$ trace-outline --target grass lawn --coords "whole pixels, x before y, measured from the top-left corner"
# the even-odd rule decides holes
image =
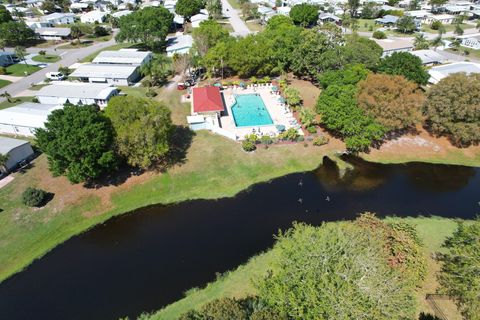
[[[372,32],[382,26],[375,24],[375,20],[373,19],[358,19],[358,23],[359,29],[356,31],[361,32]]]
[[[422,31],[430,33],[438,34],[438,30],[433,30],[430,26],[429,24],[423,24],[421,28]],[[453,24],[445,24],[443,25],[444,27],[446,32],[454,31],[455,29],[455,25]],[[468,29],[472,29],[476,27],[473,25],[463,23],[460,25],[464,30]]]
[[[33,57],[32,60],[37,62],[48,63],[53,63],[58,61],[61,59],[60,56],[51,54],[47,54],[45,55],[38,55]]]
[[[229,33],[234,32],[234,30],[230,23],[228,21],[222,22],[224,21],[220,22],[219,22],[223,28],[227,30]]]
[[[44,87],[48,85],[50,85],[50,83],[44,83],[42,84],[35,84],[30,87],[29,90],[37,91]]]
[[[118,87],[121,91],[121,92],[132,96],[145,98],[146,97],[145,94],[147,90],[146,88],[142,87],[138,87],[122,86],[118,86]]]
[[[79,44],[78,45],[77,40],[71,42],[69,42],[65,44],[58,47],[56,48],[61,49],[76,49],[81,47],[85,47],[93,45],[95,43],[92,41],[83,41]]]
[[[239,9],[240,8],[240,4],[239,4],[238,0],[228,0],[229,4],[235,9]]]
[[[26,65],[22,62],[7,67],[5,72],[9,75],[15,76],[19,76],[21,77],[32,74],[42,69],[39,67],[30,65]]]
[[[267,150],[260,147],[255,153],[245,153],[241,148],[240,144],[206,132],[198,132],[188,150],[185,163],[170,169],[166,173],[148,172],[140,176],[131,178],[124,184],[96,189],[87,189],[80,185],[72,185],[63,177],[52,177],[48,171],[46,158],[44,154],[34,161],[33,167],[23,174],[15,173],[15,180],[0,190],[0,203],[3,210],[0,215],[0,281],[21,270],[35,259],[40,257],[57,245],[77,234],[116,215],[124,213],[143,206],[159,203],[173,203],[190,199],[209,199],[232,196],[251,185],[290,173],[299,171],[312,170],[320,164],[324,155],[332,153],[337,150],[339,146],[331,145],[304,148],[303,144],[273,146]],[[30,209],[21,204],[21,193],[29,186],[36,186],[55,194],[53,200],[42,209]],[[155,99],[164,101],[172,111],[172,118],[176,123],[185,124],[185,115],[190,113],[190,106],[179,102],[180,92],[163,89]],[[220,153],[223,161],[217,162]],[[204,188],[207,181],[210,187]]]
[[[11,84],[11,82],[7,80],[0,79],[0,88],[4,87],[10,84]]]
[[[115,51],[119,50],[123,48],[127,48],[132,46],[135,44],[127,43],[118,43],[116,44],[97,51],[89,55],[81,60],[80,62],[91,62],[100,52],[105,51]]]
[[[477,50],[461,46],[458,51],[456,51],[452,49],[446,49],[446,51],[456,54],[460,54],[465,56],[466,58],[471,57],[475,58],[480,59],[480,50]],[[466,55],[464,54],[467,53]]]
[[[4,101],[0,103],[0,110],[3,109],[11,107],[19,104],[23,102],[31,102],[33,98],[34,97],[27,96],[29,97],[19,97],[11,98],[11,101],[13,102]],[[1,204],[1,200],[0,202]]]
[[[264,30],[264,26],[255,21],[247,21],[246,24],[250,31],[256,32],[260,32]]]
[[[247,296],[256,294],[256,291],[252,284],[252,279],[264,275],[267,271],[272,261],[275,257],[275,250],[271,250],[252,258],[245,264],[232,271],[228,272],[223,275],[216,281],[207,285],[205,288],[188,290],[186,297],[168,306],[154,314],[148,319],[153,320],[175,320],[183,313],[193,308],[197,309],[209,302],[215,299],[223,297],[229,297],[242,298]],[[415,225],[425,245],[426,254],[429,256],[433,253],[441,250],[441,245],[447,236],[451,235],[456,227],[456,222],[451,219],[447,219],[434,217],[432,218],[387,218],[387,221],[403,220]],[[434,293],[434,289],[431,284],[436,285],[434,274],[438,266],[430,264],[429,273],[430,277],[425,281],[430,283],[419,290],[418,298],[420,303],[420,308],[419,312],[432,312],[424,301],[424,297],[426,293]]]

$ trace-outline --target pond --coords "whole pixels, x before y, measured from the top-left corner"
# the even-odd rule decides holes
[[[413,163],[405,165],[385,165],[368,163],[355,158],[349,158],[355,169],[341,179],[334,164],[328,161],[322,166],[311,172],[293,174],[254,186],[233,198],[189,201],[169,206],[151,206],[114,219],[70,240],[56,248],[22,272],[0,284],[0,319],[116,319],[126,316],[134,317],[144,311],[156,310],[182,297],[184,292],[190,288],[204,285],[215,279],[216,274],[232,269],[245,262],[252,256],[271,247],[273,243],[272,235],[291,226],[293,221],[302,221],[317,225],[324,221],[352,219],[360,212],[371,211],[381,216],[390,215],[404,216],[435,215],[447,217],[474,218],[480,211],[480,169],[465,167]]]

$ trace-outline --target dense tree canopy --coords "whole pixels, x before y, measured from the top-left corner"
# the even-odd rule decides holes
[[[13,21],[13,19],[10,13],[6,8],[4,5],[0,5],[0,24],[11,21]]]
[[[416,25],[414,17],[410,16],[403,16],[397,20],[396,26],[397,30],[403,33],[411,33],[415,31],[417,27],[416,26]]]
[[[434,133],[448,135],[456,145],[465,146],[471,144],[475,144],[480,142],[480,74],[475,74],[467,75],[463,73],[457,73],[449,76],[443,79],[437,84],[431,87],[428,92],[424,110],[429,125]]]
[[[407,238],[410,248],[416,248],[414,255],[407,251],[401,253],[408,256],[402,258],[418,260],[420,266],[424,265],[424,258],[408,232],[393,228],[380,221],[366,222],[327,224],[317,227],[298,224],[292,229],[278,236],[274,249],[278,253],[271,272],[267,277],[256,282],[260,298],[270,307],[294,320],[339,319],[399,319],[413,319],[415,315],[415,292],[410,272],[403,272],[411,267],[397,262],[392,264],[391,248],[404,245]],[[389,243],[390,235],[395,239]],[[376,223],[381,226],[371,226]]]
[[[457,304],[465,319],[476,320],[480,319],[480,283],[479,279],[480,271],[480,220],[477,220],[470,225],[460,223],[453,235],[446,240],[443,246],[447,249],[447,252],[439,255],[439,260],[442,264],[441,271],[438,277],[441,286],[440,290],[456,299]]]
[[[292,7],[291,11],[290,11],[289,15],[294,23],[303,27],[313,26],[317,23],[319,15],[318,10],[318,6],[313,5],[305,3],[301,3],[303,4],[298,4]]]
[[[374,41],[363,37],[357,36],[349,36],[346,40],[345,45],[342,49],[342,53],[343,59],[345,64],[361,64],[365,65],[369,69],[374,70],[378,65],[383,52],[383,49]]]
[[[35,34],[33,30],[28,27],[23,21],[10,21],[0,24],[0,39],[5,41],[6,45],[13,46],[26,45],[35,38]]]
[[[119,21],[119,26],[120,30],[116,37],[118,41],[140,42],[153,49],[158,48],[159,45],[163,44],[168,33],[169,29],[173,22],[173,14],[163,7],[148,7],[136,11],[126,16],[122,16]]]
[[[358,93],[357,100],[359,107],[366,111],[366,113],[388,130],[399,130],[411,127],[420,122],[421,118],[421,110],[424,100],[424,96],[416,84],[407,80],[402,76],[393,76],[378,74],[370,74],[366,79],[358,84]]]
[[[407,79],[416,83],[420,85],[424,85],[428,83],[430,76],[423,66],[420,58],[411,54],[407,52],[396,52],[391,55],[382,59],[378,68],[378,73],[384,73],[392,75],[402,75]]]
[[[210,17],[214,19],[220,19],[222,16],[222,4],[221,0],[206,0],[206,8],[208,12]]]
[[[199,13],[203,6],[203,2],[200,0],[178,0],[175,7],[175,12],[179,15],[184,17],[184,19],[188,20],[194,15],[198,13]]]
[[[198,28],[193,29],[192,35],[198,52],[203,57],[211,47],[212,48],[218,43],[227,39],[228,39],[229,35],[228,31],[224,28],[219,23],[214,20],[206,20],[201,22]]]
[[[68,104],[62,109],[53,111],[49,116],[44,129],[37,129],[36,136],[39,148],[47,155],[49,167],[54,176],[65,175],[73,183],[90,181],[115,168],[116,161],[113,149],[113,130],[109,119],[97,110],[97,106],[90,105],[78,106]]]
[[[116,134],[115,139],[115,144],[119,154],[125,158],[130,165],[140,167],[145,169],[157,164],[161,164],[166,158],[169,151],[169,140],[172,129],[172,123],[169,109],[163,105],[152,100],[145,99],[128,96],[119,96],[111,99],[105,111],[106,116],[110,118]]]

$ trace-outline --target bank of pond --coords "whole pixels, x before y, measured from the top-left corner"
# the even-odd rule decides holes
[[[369,163],[355,158],[346,158],[354,168],[340,177],[336,165],[328,161],[312,172],[293,174],[254,186],[232,198],[189,201],[167,206],[150,206],[113,219],[62,244],[21,272],[0,284],[0,318],[17,319],[55,319],[116,319],[127,316],[134,318],[143,312],[155,311],[182,298],[185,291],[195,287],[203,287],[221,274],[244,263],[251,257],[272,247],[275,235],[280,230],[287,230],[296,221],[318,226],[327,221],[353,220],[363,211],[375,212],[379,216],[417,217],[433,215],[448,218],[472,219],[480,212],[479,202],[480,169],[468,167],[414,163],[399,165],[386,165]],[[428,241],[438,243],[444,240],[426,224],[422,232],[429,233]]]

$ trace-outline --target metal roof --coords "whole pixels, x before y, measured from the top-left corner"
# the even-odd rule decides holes
[[[421,59],[423,64],[437,63],[441,63],[445,61],[447,59],[443,57],[443,56],[436,52],[432,50],[418,50],[414,51],[411,51],[410,53],[420,58]]]
[[[61,82],[61,83],[49,85],[42,88],[37,92],[36,96],[44,96],[64,98],[81,98],[100,99],[105,100],[112,92],[118,89],[109,85],[111,84],[92,84],[88,83],[66,82]]]
[[[7,154],[14,149],[18,147],[29,143],[28,141],[17,139],[5,137],[0,137],[0,154],[6,155]]]
[[[122,64],[82,64],[72,73],[70,75],[71,77],[88,78],[94,77],[98,78],[119,79],[126,79],[130,77],[136,70],[137,66],[128,65]]]
[[[60,105],[42,104],[36,103],[26,102],[19,105],[1,110],[0,111],[0,123],[21,126],[38,128],[43,127],[46,121],[49,114],[54,110],[64,108]]]
[[[475,73],[480,73],[480,63],[462,62],[456,62],[458,63],[453,63],[436,67],[433,67],[428,71],[431,77],[429,80],[432,83],[436,83],[451,74],[463,72],[468,74]]]
[[[57,36],[66,37],[70,35],[71,31],[71,29],[69,28],[64,28],[46,27],[41,27],[43,28],[39,28],[35,29],[35,32],[40,35],[43,36]]]
[[[181,50],[179,49],[190,48],[193,46],[193,38],[189,35],[178,35],[180,36],[176,36],[169,38],[167,38],[167,45],[166,52]]]
[[[149,51],[125,50],[120,50],[118,51],[102,51],[94,58],[92,62],[98,64],[125,64],[140,65],[146,59],[153,54]]]

